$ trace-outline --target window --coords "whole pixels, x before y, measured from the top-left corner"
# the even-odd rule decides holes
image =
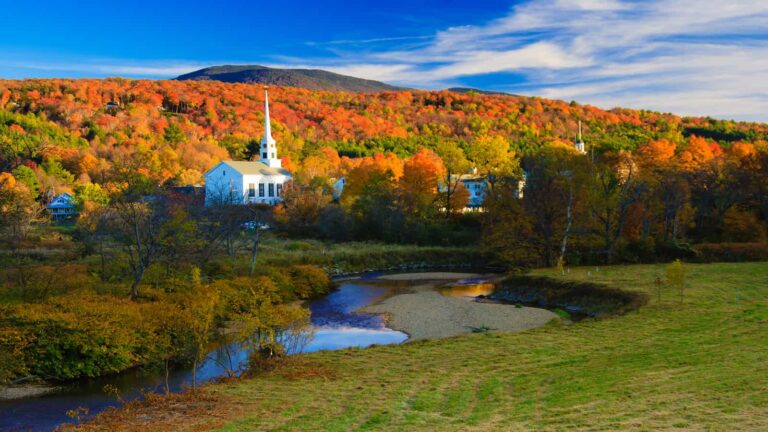
[[[273,183],[269,183],[268,186],[268,196],[270,197],[274,197],[274,185]]]
[[[259,197],[263,197],[265,196],[265,192],[264,183],[259,183]]]
[[[276,196],[279,197],[281,196],[282,188],[282,184],[277,184],[276,187]]]
[[[274,159],[275,157],[275,153],[273,152],[271,157]]]
[[[224,170],[222,170],[222,175],[225,176],[226,176],[226,171]]]
[[[267,157],[267,153],[265,152],[263,153],[262,154],[262,159],[266,159]]]
[[[250,183],[248,187],[248,197],[255,197],[255,185],[254,183]]]

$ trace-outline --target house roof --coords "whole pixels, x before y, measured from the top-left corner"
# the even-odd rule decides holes
[[[452,175],[451,177],[454,181],[458,179],[459,180],[464,182],[469,181],[485,181],[487,177],[474,174],[462,174],[460,175]]]
[[[74,207],[73,197],[68,193],[64,193],[60,195],[53,198],[47,208],[70,208]]]
[[[222,161],[221,164],[225,164],[241,174],[248,175],[284,175],[289,176],[291,175],[289,171],[283,168],[278,168],[270,167],[258,161]]]

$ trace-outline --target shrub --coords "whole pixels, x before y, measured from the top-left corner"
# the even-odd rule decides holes
[[[29,373],[28,361],[24,354],[25,350],[30,343],[30,334],[13,328],[4,328],[0,327],[0,385],[9,382],[14,378]],[[6,314],[1,308],[0,313]]]
[[[625,313],[637,309],[647,303],[648,299],[647,294],[638,292],[621,290],[599,284],[588,282],[565,281],[546,277],[522,276],[512,276],[505,279],[501,284],[489,297],[515,303],[520,303],[555,309],[562,309],[572,313],[578,313],[593,317]]]
[[[35,375],[47,378],[63,380],[85,376],[92,377],[119,372],[133,366],[166,358],[169,350],[176,342],[188,339],[183,333],[187,331],[187,326],[171,324],[186,321],[180,307],[172,302],[134,302],[125,298],[80,291],[60,296],[38,304],[29,304],[7,309],[0,319],[0,330],[5,335],[3,344],[10,345],[11,352],[24,351],[24,366],[14,366],[15,374],[24,369]],[[9,331],[16,331],[16,336],[11,337]],[[4,352],[10,348],[2,347]]]
[[[285,249],[289,251],[305,251],[321,249],[315,244],[311,243],[307,241],[293,241],[285,244]]]
[[[728,262],[759,261],[768,259],[768,244],[762,243],[702,243],[693,247],[698,253],[697,260],[705,262],[714,262],[719,261]]]
[[[293,286],[293,291],[299,299],[305,299],[325,294],[330,290],[331,282],[326,272],[316,266],[300,265],[292,266],[289,272],[290,273]]]

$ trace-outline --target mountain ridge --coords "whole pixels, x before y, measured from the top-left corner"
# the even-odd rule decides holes
[[[404,90],[405,88],[392,85],[383,82],[339,74],[321,69],[283,68],[273,68],[260,65],[219,65],[205,68],[178,76],[175,80],[218,81],[232,83],[248,83],[303,88],[310,90],[345,91],[359,93],[366,93]]]

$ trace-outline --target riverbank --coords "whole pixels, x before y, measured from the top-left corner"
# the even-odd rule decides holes
[[[571,326],[548,326],[520,333],[475,334],[447,339],[307,355],[299,363],[252,379],[207,387],[201,392],[204,402],[148,403],[104,415],[80,429],[117,431],[160,430],[591,430],[759,430],[768,429],[768,357],[765,327],[768,322],[768,263],[686,265],[689,271],[683,304],[674,289],[662,286],[659,301],[655,279],[664,275],[665,265],[646,265],[603,267],[597,275],[588,268],[574,268],[564,277],[551,270],[537,270],[534,274],[573,281],[589,281],[651,295],[651,302],[635,312],[603,319],[587,320]]]

